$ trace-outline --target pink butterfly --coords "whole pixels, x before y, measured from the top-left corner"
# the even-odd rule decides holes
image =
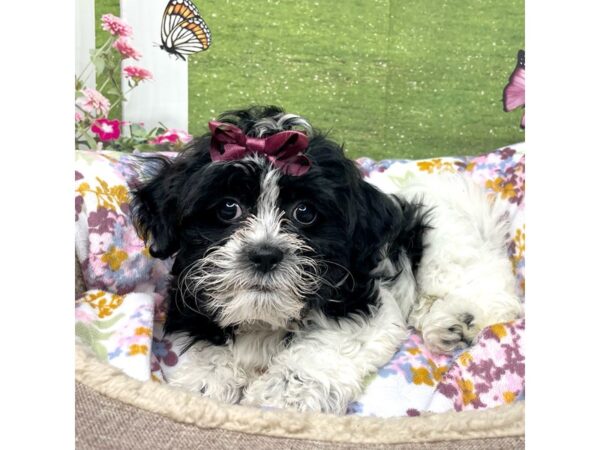
[[[517,64],[509,79],[509,82],[504,89],[503,96],[504,111],[509,112],[514,110],[519,107],[525,106],[525,53],[523,50],[519,50],[517,58]],[[521,121],[521,128],[525,128],[525,114],[524,112]]]

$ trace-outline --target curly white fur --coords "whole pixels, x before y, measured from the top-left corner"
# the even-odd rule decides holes
[[[181,357],[180,363],[175,368],[168,368],[165,374],[170,384],[201,392],[208,397],[228,402],[236,402],[241,398],[241,404],[282,408],[291,408],[301,411],[320,411],[344,415],[349,404],[360,395],[364,377],[386,363],[408,334],[398,303],[386,289],[382,289],[379,304],[373,308],[369,316],[357,315],[337,320],[329,319],[317,312],[312,312],[305,318],[301,327],[296,329],[296,338],[287,346],[284,340],[285,330],[275,329],[269,327],[241,329],[236,338],[225,346],[212,346],[205,343],[197,343]]]
[[[508,221],[506,205],[497,198],[490,198],[482,188],[462,174],[441,174],[436,176],[428,175],[414,178],[400,189],[388,189],[410,201],[422,203],[431,210],[429,217],[431,228],[424,236],[425,249],[416,277],[416,301],[410,306],[409,324],[422,332],[425,343],[434,351],[449,353],[469,345],[483,327],[515,319],[522,315],[522,305],[516,294],[516,281],[507,253]],[[406,294],[397,298],[401,302],[407,302]]]

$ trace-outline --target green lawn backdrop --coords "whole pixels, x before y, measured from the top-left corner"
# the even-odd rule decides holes
[[[223,111],[252,104],[279,104],[289,111],[306,116],[319,128],[330,131],[332,137],[344,142],[350,157],[369,156],[376,159],[393,158],[422,158],[431,156],[475,154],[524,140],[524,132],[519,128],[520,112],[505,113],[502,108],[502,91],[515,64],[517,51],[524,48],[524,0],[328,0],[306,1],[280,0],[194,0],[212,32],[213,43],[209,50],[191,57],[189,65],[189,131],[195,134],[205,133],[207,122]],[[96,0],[96,18],[107,12],[119,15],[119,0]],[[103,37],[98,24],[97,35]]]

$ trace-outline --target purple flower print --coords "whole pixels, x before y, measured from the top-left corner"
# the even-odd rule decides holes
[[[114,214],[109,214],[109,210],[103,207],[99,207],[97,211],[93,211],[89,213],[88,220],[88,225],[91,230],[93,229],[96,232],[100,233],[104,233],[111,232],[114,228],[115,221]]]
[[[79,220],[78,219],[79,214],[82,212],[83,204],[84,203],[83,198],[81,195],[79,195],[75,197],[75,208],[76,212],[75,217],[75,221]]]
[[[160,340],[153,338],[152,347],[152,353],[157,357],[158,361],[168,366],[174,366],[177,364],[178,360],[177,354],[171,350],[172,346],[172,342],[166,339]]]

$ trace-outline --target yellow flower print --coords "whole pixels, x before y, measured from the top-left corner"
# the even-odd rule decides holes
[[[506,336],[507,334],[505,326],[501,324],[497,324],[490,327],[490,330],[499,340]]]
[[[433,173],[436,170],[440,172],[457,172],[453,164],[447,161],[442,162],[441,158],[435,158],[429,160],[421,161],[417,162],[417,166],[421,171],[425,171],[429,173]]]
[[[128,254],[124,251],[115,247],[116,246],[111,246],[108,251],[101,257],[101,261],[108,264],[109,268],[113,271],[118,271],[122,263],[128,258]]]
[[[516,192],[513,184],[511,183],[505,183],[502,188],[501,197],[504,199],[508,199],[513,198],[516,196]]]
[[[442,378],[445,373],[447,372],[448,368],[447,366],[441,366],[437,368],[436,368],[433,373],[434,379],[439,382]]]
[[[407,351],[412,355],[416,355],[421,353],[421,351],[420,349],[415,347],[416,348],[408,348]]]
[[[99,292],[91,293],[86,295],[83,300],[89,304],[94,308],[98,310],[98,317],[103,318],[112,315],[113,311],[121,305],[123,301],[123,297],[119,295],[114,294],[110,294],[103,291],[97,291]],[[110,300],[106,298],[109,296]]]
[[[148,347],[149,346],[145,345],[132,344],[129,348],[129,355],[132,356],[139,354],[146,355],[148,354]]]
[[[110,195],[117,204],[120,205],[124,203],[128,203],[128,192],[127,188],[123,185],[117,185],[110,188]]]
[[[464,352],[458,357],[458,361],[462,366],[467,367],[469,364],[473,359],[472,355],[468,352]]]
[[[413,378],[413,383],[418,385],[425,384],[431,386],[435,385],[432,380],[430,373],[428,369],[424,367],[416,368],[411,367]]]
[[[81,196],[84,196],[85,192],[89,191],[90,189],[90,187],[88,183],[86,182],[82,182],[76,190]]]
[[[492,180],[487,180],[485,186],[486,188],[491,190],[495,192],[500,192],[502,189],[501,185],[502,183],[502,179],[498,177]]]
[[[515,392],[509,391],[507,391],[503,393],[503,398],[504,396],[505,403],[512,403],[516,398],[517,397]]]
[[[517,267],[520,261],[524,258],[525,250],[525,226],[523,226],[523,229],[517,229],[514,236],[513,241],[514,245],[514,249],[513,253],[511,257],[511,261],[513,266],[513,273],[516,273]]]
[[[114,211],[123,204],[128,203],[128,190],[126,186],[122,185],[109,186],[107,182],[97,177],[95,178],[100,186],[93,188],[86,182],[82,182],[76,190],[82,197],[87,193],[91,193],[96,195],[97,201],[99,206]]]
[[[150,337],[152,334],[152,332],[150,328],[146,327],[139,327],[135,329],[135,335],[138,336],[146,336]]]
[[[470,172],[472,172],[476,165],[473,161],[470,161],[465,167],[465,171]]]
[[[439,165],[440,160],[438,159],[434,159],[432,160],[420,161],[416,163],[418,167],[421,171],[425,171],[429,173],[433,173],[433,171],[436,165],[436,161]]]
[[[431,369],[431,373],[433,377],[434,380],[438,382],[440,381],[443,375],[447,370],[447,366],[442,366],[438,367],[434,361],[432,359],[428,358],[428,364],[430,365]]]
[[[162,383],[162,382],[156,375],[152,374],[151,375],[151,380],[154,382],[158,383]]]
[[[493,180],[487,180],[485,186],[487,188],[492,190],[497,193],[500,193],[502,199],[510,199],[516,197],[516,192],[513,184],[509,182],[510,183],[504,183],[502,179],[498,177]]]
[[[96,292],[88,293],[83,299],[83,301],[88,303],[92,306],[95,307],[94,302],[99,299],[105,296],[106,292],[102,291],[98,291]]]
[[[458,383],[459,388],[462,392],[463,403],[465,406],[469,404],[478,397],[474,392],[474,387],[472,382],[468,380],[464,380],[459,378]]]

